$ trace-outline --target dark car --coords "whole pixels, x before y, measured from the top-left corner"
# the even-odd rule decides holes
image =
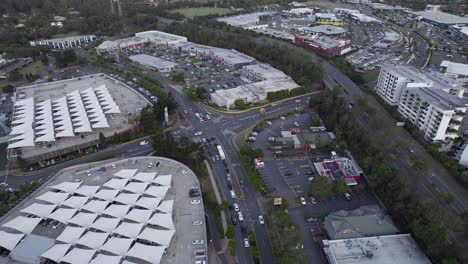
[[[308,170],[304,172],[306,173],[304,174],[309,175],[314,175],[314,172],[312,170]]]
[[[262,131],[262,129],[258,127],[257,127],[253,130],[258,133]]]
[[[237,221],[236,217],[232,216],[231,217],[231,221],[233,225],[237,225]]]
[[[227,185],[229,190],[232,190],[232,184],[228,182]]]
[[[241,226],[241,231],[243,234],[247,234],[247,226],[243,224]]]
[[[191,189],[189,192],[189,197],[196,197],[200,196],[200,195],[199,191],[195,189]]]

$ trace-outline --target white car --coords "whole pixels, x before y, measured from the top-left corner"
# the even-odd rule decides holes
[[[238,217],[239,221],[243,221],[244,219],[243,220],[243,216],[242,212],[239,211],[238,213]]]
[[[299,125],[299,123],[298,122],[294,122],[294,125],[298,127]]]
[[[206,139],[204,138],[202,138],[202,142],[205,143],[206,141]]]
[[[259,215],[258,218],[260,224],[263,225],[265,223],[264,220],[263,216],[261,215]]]
[[[197,132],[193,135],[198,136],[199,136],[203,134],[200,130],[199,132]]]
[[[232,199],[235,199],[236,197],[235,193],[232,189],[230,192],[230,194]]]
[[[193,240],[192,243],[194,245],[203,245],[204,244],[204,240]]]
[[[258,136],[258,133],[256,132],[252,132],[252,136]]]
[[[153,163],[151,162],[150,162],[147,167],[150,168],[154,167],[153,166]]]
[[[114,169],[116,168],[116,165],[114,163],[110,166]]]
[[[140,144],[141,146],[145,146],[149,144],[148,141],[144,140],[145,141],[141,141]]]
[[[300,100],[299,99],[294,102],[299,103],[302,101]]]
[[[86,172],[87,176],[91,176],[91,172],[89,170],[87,171]]]
[[[192,200],[191,199],[191,204],[194,205],[199,204],[202,202],[200,200],[196,199]]]
[[[270,126],[272,125],[272,122],[271,121],[267,121],[266,124]]]
[[[238,212],[240,210],[238,204],[236,203],[234,203],[233,206],[236,212]]]
[[[192,225],[196,226],[204,224],[203,223],[203,221],[197,220],[198,221],[194,221],[193,220]]]
[[[285,120],[285,117],[283,116],[279,117],[282,119],[280,120]]]
[[[248,140],[251,142],[255,142],[256,141],[256,137],[250,136],[252,137],[248,137]]]
[[[300,201],[302,205],[306,205],[306,201],[304,197],[300,197]]]
[[[247,248],[251,247],[250,246],[249,239],[248,238],[244,238],[243,242],[244,240],[244,246]]]
[[[183,170],[182,173],[183,174],[187,174],[189,172],[187,170]]]

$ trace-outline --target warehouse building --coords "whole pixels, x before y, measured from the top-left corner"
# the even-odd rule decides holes
[[[266,22],[261,20],[263,19],[262,18],[270,16],[274,14],[273,12],[257,12],[253,13],[245,14],[234,16],[233,16],[218,18],[217,21],[226,23],[227,24],[232,26],[239,27],[246,29],[254,29],[262,27],[266,27],[268,26]]]
[[[3,219],[0,228],[0,247],[7,250],[8,258],[16,263],[57,263],[90,264],[149,263],[193,263],[197,260],[206,261],[206,229],[204,223],[204,211],[202,197],[196,197],[201,203],[191,204],[186,185],[200,189],[197,177],[185,165],[173,160],[157,157],[138,157],[94,165],[80,165],[72,169],[62,171],[44,184],[40,189]],[[201,240],[200,245],[192,245],[193,240]],[[179,245],[191,245],[189,250]],[[158,164],[156,168],[147,164]],[[92,171],[92,176],[86,171]],[[201,224],[194,225],[194,221]]]
[[[136,54],[138,55],[133,55],[128,57],[131,61],[135,62],[150,68],[159,72],[164,73],[171,72],[175,70],[177,66],[177,63],[176,63],[156,57],[144,54]]]
[[[30,44],[32,46],[47,46],[53,49],[68,49],[78,47],[89,42],[95,41],[96,39],[96,35],[85,35],[81,36],[74,36],[62,38],[59,38],[43,40],[31,41]]]
[[[358,13],[352,13],[350,16],[350,18],[358,22],[365,23],[380,23],[381,21],[375,18],[364,14]]]
[[[468,17],[463,17],[439,11],[439,9],[430,6],[424,11],[407,11],[408,15],[412,17],[432,24],[443,28],[447,28],[454,25],[464,26],[468,26]]]

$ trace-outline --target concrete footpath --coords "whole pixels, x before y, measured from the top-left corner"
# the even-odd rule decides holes
[[[212,173],[210,165],[207,160],[204,160],[206,166],[208,171],[209,176],[213,189],[214,190],[216,199],[218,203],[218,205],[221,205],[222,201],[216,182]],[[226,216],[224,211],[221,211],[221,218],[224,232],[226,232],[227,228]]]

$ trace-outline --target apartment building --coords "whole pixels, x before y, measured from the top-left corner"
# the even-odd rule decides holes
[[[43,40],[30,41],[30,45],[33,46],[49,46],[50,48],[57,49],[68,49],[83,45],[84,44],[96,40],[96,35],[85,35],[81,36],[75,36],[60,38],[51,39]]]

